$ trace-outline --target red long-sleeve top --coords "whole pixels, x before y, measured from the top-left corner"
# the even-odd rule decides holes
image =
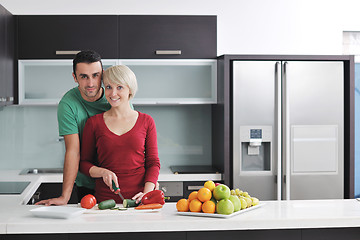
[[[99,166],[113,171],[117,176],[122,195],[127,199],[131,198],[136,194],[143,191],[145,182],[153,182],[155,185],[158,179],[160,167],[160,162],[158,157],[157,138],[155,123],[152,117],[144,113],[138,112],[139,116],[133,128],[129,131],[119,136],[108,129],[104,121],[103,113],[94,116],[88,119],[85,125],[82,138],[81,151],[80,171],[89,176],[89,171],[92,166]],[[102,178],[96,178],[95,195],[98,202],[113,198],[118,204],[122,201],[119,196],[114,194],[104,182]]]

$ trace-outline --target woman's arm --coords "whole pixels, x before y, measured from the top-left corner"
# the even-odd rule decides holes
[[[146,171],[145,176],[145,182],[151,182],[156,185],[158,179],[160,167],[160,161],[158,155],[157,135],[155,123],[153,119],[149,115],[148,122],[148,126],[145,144],[145,167]]]

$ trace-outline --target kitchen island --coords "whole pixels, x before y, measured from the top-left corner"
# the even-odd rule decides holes
[[[106,214],[86,213],[76,217],[67,219],[58,219],[34,217],[29,211],[40,206],[29,205],[5,204],[1,203],[0,229],[1,233],[0,239],[86,239],[98,239],[102,238],[115,239],[122,237],[129,239],[141,239],[145,237],[149,239],[163,239],[171,237],[171,239],[234,239],[235,236],[248,237],[255,239],[319,239],[360,239],[360,202],[355,199],[345,200],[319,200],[263,201],[261,207],[226,219],[206,217],[182,216],[177,213],[175,203],[166,203],[160,212],[135,212],[117,211]],[[78,207],[76,204],[71,207]]]

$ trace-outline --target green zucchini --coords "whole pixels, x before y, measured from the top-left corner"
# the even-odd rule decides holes
[[[101,210],[114,208],[116,205],[116,204],[115,200],[111,199],[103,201],[98,204],[98,208]]]
[[[124,199],[123,201],[123,205],[125,208],[134,207],[138,206],[139,204],[140,203],[136,203],[136,200],[130,199]]]

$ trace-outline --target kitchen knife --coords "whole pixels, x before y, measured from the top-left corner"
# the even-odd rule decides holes
[[[120,189],[118,187],[117,188],[114,181],[112,181],[112,187],[115,191],[115,192]],[[123,202],[124,200],[124,198],[120,192],[120,190],[118,194],[122,200]]]

